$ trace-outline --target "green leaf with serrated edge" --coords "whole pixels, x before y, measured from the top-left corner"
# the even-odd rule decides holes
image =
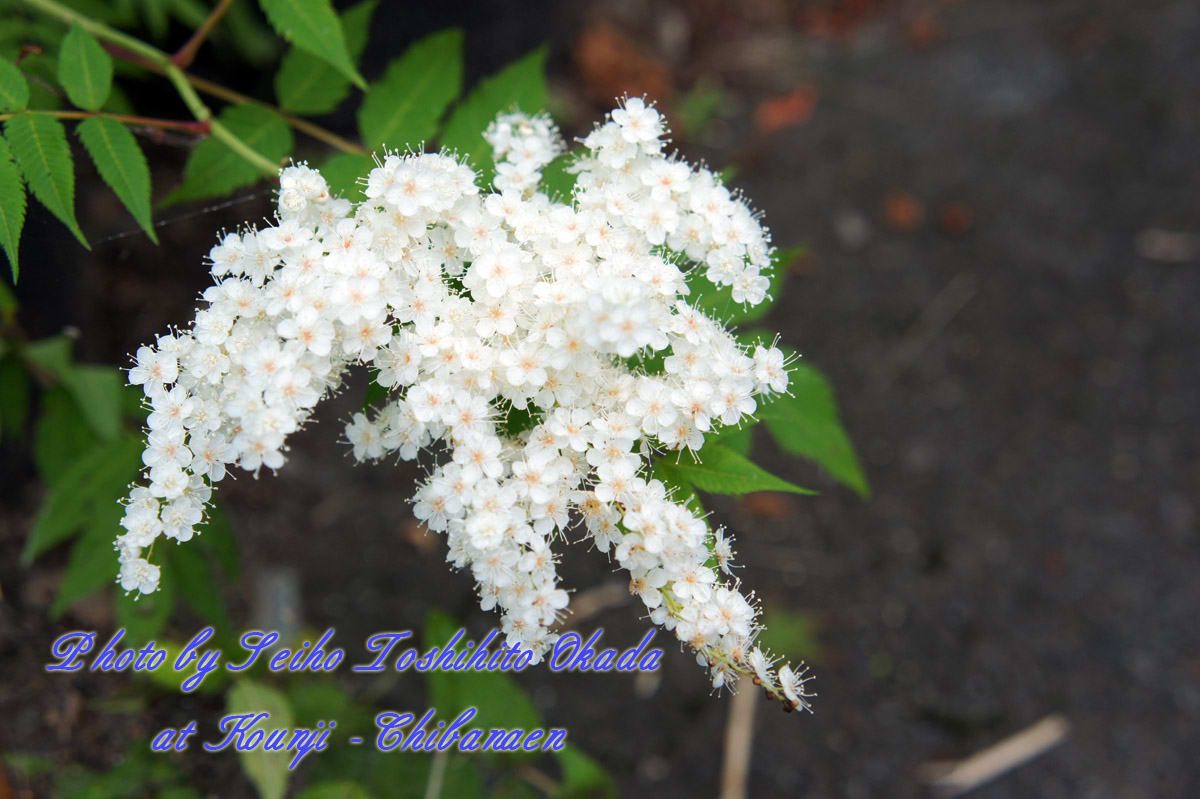
[[[14,355],[9,354],[0,359],[0,428],[3,432],[3,439],[22,439],[25,435],[30,403],[30,380],[26,369]]]
[[[363,185],[358,182],[358,178],[364,178],[376,165],[370,157],[353,153],[338,153],[329,158],[320,168],[320,172],[327,182],[333,195],[343,197],[354,202],[363,198]]]
[[[97,506],[88,520],[83,533],[76,540],[72,547],[66,572],[50,610],[51,616],[56,619],[74,602],[112,583],[118,573],[119,563],[113,540],[123,531],[119,524],[124,511],[122,506],[115,501]]]
[[[562,781],[552,795],[556,799],[598,799],[602,797],[613,797],[617,795],[616,787],[612,778],[597,761],[573,746],[554,753],[563,772]]]
[[[349,53],[341,24],[329,0],[259,0],[259,4],[272,26],[285,40],[323,60],[364,90],[368,87],[362,77],[355,68]]]
[[[101,177],[117,196],[154,244],[158,243],[151,217],[150,196],[151,192],[150,173],[146,160],[134,136],[122,123],[106,118],[95,117],[82,121],[76,128],[76,133],[94,162]]]
[[[249,679],[239,679],[233,684],[226,697],[226,710],[229,715],[268,713],[268,717],[253,726],[251,730],[285,729],[292,725],[292,712],[286,696],[266,685]],[[239,753],[243,770],[254,785],[261,799],[282,799],[286,791],[289,775],[288,765],[293,755],[289,752],[243,751]]]
[[[103,106],[111,91],[113,71],[112,59],[93,37],[76,22],[71,27],[62,41],[58,62],[58,78],[72,103],[85,110],[96,111]]]
[[[296,795],[296,799],[371,799],[371,794],[361,785],[350,780],[325,781],[308,787]]]
[[[175,578],[177,595],[186,604],[204,621],[220,631],[229,630],[229,619],[212,566],[205,550],[188,542],[182,545],[167,547],[165,566],[172,570]]]
[[[519,109],[528,114],[540,112],[546,106],[547,92],[544,70],[547,52],[546,47],[541,47],[505,67],[495,74],[482,80],[452,112],[440,138],[441,146],[458,151],[480,174],[484,185],[489,185],[495,170],[489,146],[482,135],[489,123],[501,112]]]
[[[806,251],[806,247],[798,246],[777,250],[772,257],[771,283],[765,301],[755,306],[734,302],[731,287],[718,287],[707,281],[704,265],[696,265],[688,274],[689,293],[685,301],[712,317],[726,323],[736,325],[758,320],[766,315],[780,295],[791,263]]]
[[[85,248],[90,248],[76,220],[74,208],[74,176],[70,150],[62,124],[52,117],[27,113],[21,113],[5,122],[4,137],[34,196],[68,227]]]
[[[209,137],[200,142],[188,158],[183,183],[163,201],[164,205],[197,198],[226,195],[236,190],[255,183],[263,177],[259,170],[217,139]],[[280,161],[292,148],[292,133],[286,121],[275,112],[253,103],[225,108],[218,117],[219,121],[251,148],[271,161]]]
[[[746,458],[719,444],[708,443],[695,454],[699,462],[693,461],[690,453],[681,453],[677,461],[670,461],[668,466],[697,489],[710,493],[736,495],[759,491],[779,491],[802,494],[811,494],[815,493],[769,473]]]
[[[52,486],[36,515],[20,560],[26,566],[38,556],[74,533],[83,525],[95,508],[104,503],[114,503],[125,494],[125,489],[140,473],[143,443],[140,437],[131,435],[113,441],[101,443],[75,460]]]
[[[373,83],[359,110],[358,119],[360,133],[368,148],[416,149],[433,137],[437,130],[438,122],[448,106],[462,90],[462,32],[455,28],[432,34],[415,43],[389,65],[381,79]]]
[[[509,676],[501,672],[450,672],[432,671],[427,673],[432,708],[436,708],[439,717],[452,719],[467,707],[476,707],[477,713],[466,726],[485,729],[495,727],[532,729],[543,727],[541,716],[524,690]],[[442,611],[434,610],[427,616],[423,636],[425,650],[435,646],[440,648],[449,643],[458,627],[450,616]],[[456,645],[456,650],[462,652],[467,640],[476,640],[465,634]],[[502,635],[493,641],[491,649],[494,654],[504,640]]]
[[[823,375],[808,365],[794,364],[789,369],[789,395],[778,395],[771,402],[764,401],[757,413],[779,446],[790,453],[807,457],[817,462],[832,476],[864,497],[870,496],[869,485],[850,440],[838,417],[831,387]]]
[[[7,60],[0,60],[0,114],[25,110],[29,100],[29,86],[24,76],[18,68]]]
[[[143,595],[136,591],[125,593],[118,586],[114,604],[118,626],[126,629],[126,634],[121,643],[122,647],[140,647],[157,638],[164,628],[174,608],[175,597],[174,584],[174,576],[168,568],[161,569],[158,591]],[[174,544],[164,539],[159,545]]]
[[[350,82],[340,74],[330,69],[325,62],[301,49],[293,47],[285,55],[275,76],[274,85],[279,105],[286,110],[303,114],[323,114],[333,111],[350,92]],[[367,42],[370,20],[379,0],[366,0],[346,10],[340,15],[348,52],[353,63],[357,64]]]
[[[19,275],[19,243],[25,220],[27,204],[25,185],[18,168],[12,159],[8,146],[4,139],[0,138],[0,244],[9,260],[13,282],[17,282]]]
[[[49,487],[57,484],[80,453],[88,452],[98,444],[99,440],[85,419],[77,403],[65,388],[58,386],[42,393],[40,409],[34,428],[33,453],[39,476]]]

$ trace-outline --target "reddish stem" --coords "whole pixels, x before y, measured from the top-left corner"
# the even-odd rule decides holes
[[[223,16],[231,4],[233,0],[221,0],[209,16],[194,33],[190,39],[174,54],[169,58],[175,65],[182,69],[186,69],[193,61],[199,48]]]

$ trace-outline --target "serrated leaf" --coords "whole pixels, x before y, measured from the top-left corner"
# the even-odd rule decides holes
[[[143,230],[154,243],[158,243],[151,218],[150,195],[151,191],[150,172],[145,157],[132,133],[121,123],[109,118],[94,117],[82,121],[76,128],[76,132],[93,161],[102,178],[118,197]]]
[[[456,151],[467,159],[480,174],[484,185],[490,184],[495,170],[489,146],[482,136],[483,132],[498,113],[517,108],[530,115],[544,109],[548,97],[544,71],[547,49],[543,46],[503,68],[495,74],[482,80],[454,110],[446,123],[440,141],[441,145]]]
[[[700,461],[695,463],[687,453],[680,454],[678,461],[663,461],[665,465],[699,490],[716,494],[738,495],[758,491],[780,491],[802,494],[811,494],[815,493],[769,473],[746,458],[726,447],[715,443],[708,443],[695,454]]]
[[[0,242],[9,260],[14,284],[19,279],[19,243],[25,219],[27,201],[24,181],[5,140],[0,137]]]
[[[90,248],[76,220],[74,208],[74,174],[70,150],[62,124],[52,117],[22,112],[5,123],[4,135],[13,156],[34,196],[68,227],[85,248]]]
[[[71,27],[62,41],[58,62],[58,78],[72,103],[85,110],[96,111],[103,106],[111,91],[113,71],[112,59],[91,34],[76,22]]]
[[[431,139],[437,131],[438,122],[448,106],[462,90],[462,32],[454,28],[431,34],[412,45],[398,58],[392,61],[379,81],[373,83],[359,111],[358,120],[360,133],[368,148],[416,148]]]
[[[50,610],[51,616],[56,619],[74,602],[112,583],[118,574],[119,564],[113,541],[122,530],[119,525],[123,512],[122,506],[115,501],[110,504],[103,504],[95,510],[88,520],[83,533],[72,546],[66,572]]]
[[[825,377],[815,369],[804,364],[795,364],[789,368],[788,395],[781,395],[761,407],[757,413],[781,448],[791,453],[811,458],[824,468],[829,474],[864,497],[870,496],[869,485],[850,440],[839,419],[832,389]]]
[[[0,439],[24,439],[30,404],[30,380],[27,371],[17,358],[10,354],[0,358],[0,428],[3,432]]]
[[[332,194],[354,201],[360,200],[363,196],[363,185],[358,183],[358,179],[366,176],[376,164],[370,157],[353,153],[338,153],[329,158],[320,168],[322,176],[326,179]]]
[[[248,679],[239,679],[227,693],[226,710],[229,715],[268,713],[268,717],[249,730],[283,729],[292,726],[292,711],[285,695],[261,683]],[[243,751],[239,755],[243,769],[263,799],[282,799],[286,791],[289,775],[288,764],[291,758],[291,752]]]
[[[710,434],[706,442],[717,443],[730,449],[744,457],[749,457],[752,443],[753,428],[757,421],[751,419],[742,423],[740,427],[734,426],[727,426],[722,428],[714,434]]]
[[[86,421],[76,402],[65,388],[56,386],[43,393],[39,413],[34,429],[33,453],[39,476],[48,485],[53,486],[60,480],[74,460],[97,445],[99,440]]]
[[[302,49],[293,46],[284,57],[274,79],[275,90],[280,106],[290,111],[305,114],[323,114],[334,110],[350,91],[350,82],[339,73],[329,69],[325,62]],[[353,64],[357,64],[367,43],[370,20],[379,0],[365,0],[343,12],[340,16],[348,53]]]
[[[258,169],[213,136],[200,142],[188,158],[183,183],[163,201],[167,204],[204,197],[227,195],[238,189],[258,182],[263,177]],[[292,148],[292,133],[286,121],[276,113],[264,107],[252,104],[226,107],[217,119],[250,147],[271,161],[280,161]]]
[[[6,60],[0,60],[0,112],[5,113],[23,111],[27,106],[29,99],[29,85],[21,71],[13,64]]]
[[[329,0],[259,0],[259,4],[272,26],[285,40],[323,60],[365,91],[367,85],[352,63],[342,28]]]
[[[751,306],[733,301],[731,287],[717,287],[708,281],[703,265],[696,266],[689,274],[688,284],[690,291],[687,302],[712,317],[726,323],[736,325],[758,320],[767,314],[781,294],[790,264],[807,250],[804,245],[777,250],[772,259],[772,271],[766,300],[757,305]]]
[[[169,569],[162,569],[158,590],[150,594],[141,595],[137,591],[126,593],[118,591],[114,602],[118,626],[125,628],[127,634],[121,643],[125,646],[141,646],[155,639],[161,633],[174,607],[174,576]]]
[[[216,577],[205,551],[189,543],[168,548],[166,561],[167,567],[173,572],[178,596],[203,620],[218,630],[228,630],[229,620]]]
[[[97,506],[104,503],[116,503],[140,472],[143,443],[140,437],[131,435],[113,441],[101,443],[75,460],[51,487],[36,516],[21,556],[22,563],[27,566],[38,556],[75,533],[86,521]]]

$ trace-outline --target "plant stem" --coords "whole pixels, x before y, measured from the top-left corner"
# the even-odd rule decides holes
[[[195,32],[192,36],[171,58],[172,63],[184,70],[192,63],[200,47],[231,5],[233,0],[221,0],[209,16]]]
[[[5,121],[21,114],[28,114],[48,116],[60,119],[84,119],[96,117],[111,119],[127,124],[173,130],[202,135],[209,134],[211,125],[210,121],[173,120],[120,114],[105,112],[71,111],[28,110],[20,112],[0,114],[0,121]]]
[[[198,122],[210,124],[211,135],[223,143],[266,175],[273,177],[277,175],[279,165],[254,150],[218,121],[212,118],[212,112],[202,101],[179,67],[175,65],[166,53],[137,39],[81,14],[53,0],[25,0],[26,4],[68,24],[78,24],[89,33],[137,55],[158,66],[175,88],[183,101]]]

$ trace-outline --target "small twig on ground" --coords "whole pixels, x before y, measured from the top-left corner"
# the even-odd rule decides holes
[[[1070,726],[1065,717],[1056,714],[1046,717],[1029,727],[961,761],[949,763],[936,762],[924,764],[921,769],[925,779],[942,797],[955,797],[974,789],[1035,758],[1065,740]]]
[[[951,279],[926,306],[919,317],[906,332],[881,370],[881,381],[887,386],[918,360],[921,355],[975,296],[979,288],[979,280],[972,272],[961,272]]]
[[[729,714],[725,732],[720,799],[745,799],[748,795],[749,770],[753,739],[753,722],[759,691],[755,686],[746,681],[739,692],[731,698]]]

